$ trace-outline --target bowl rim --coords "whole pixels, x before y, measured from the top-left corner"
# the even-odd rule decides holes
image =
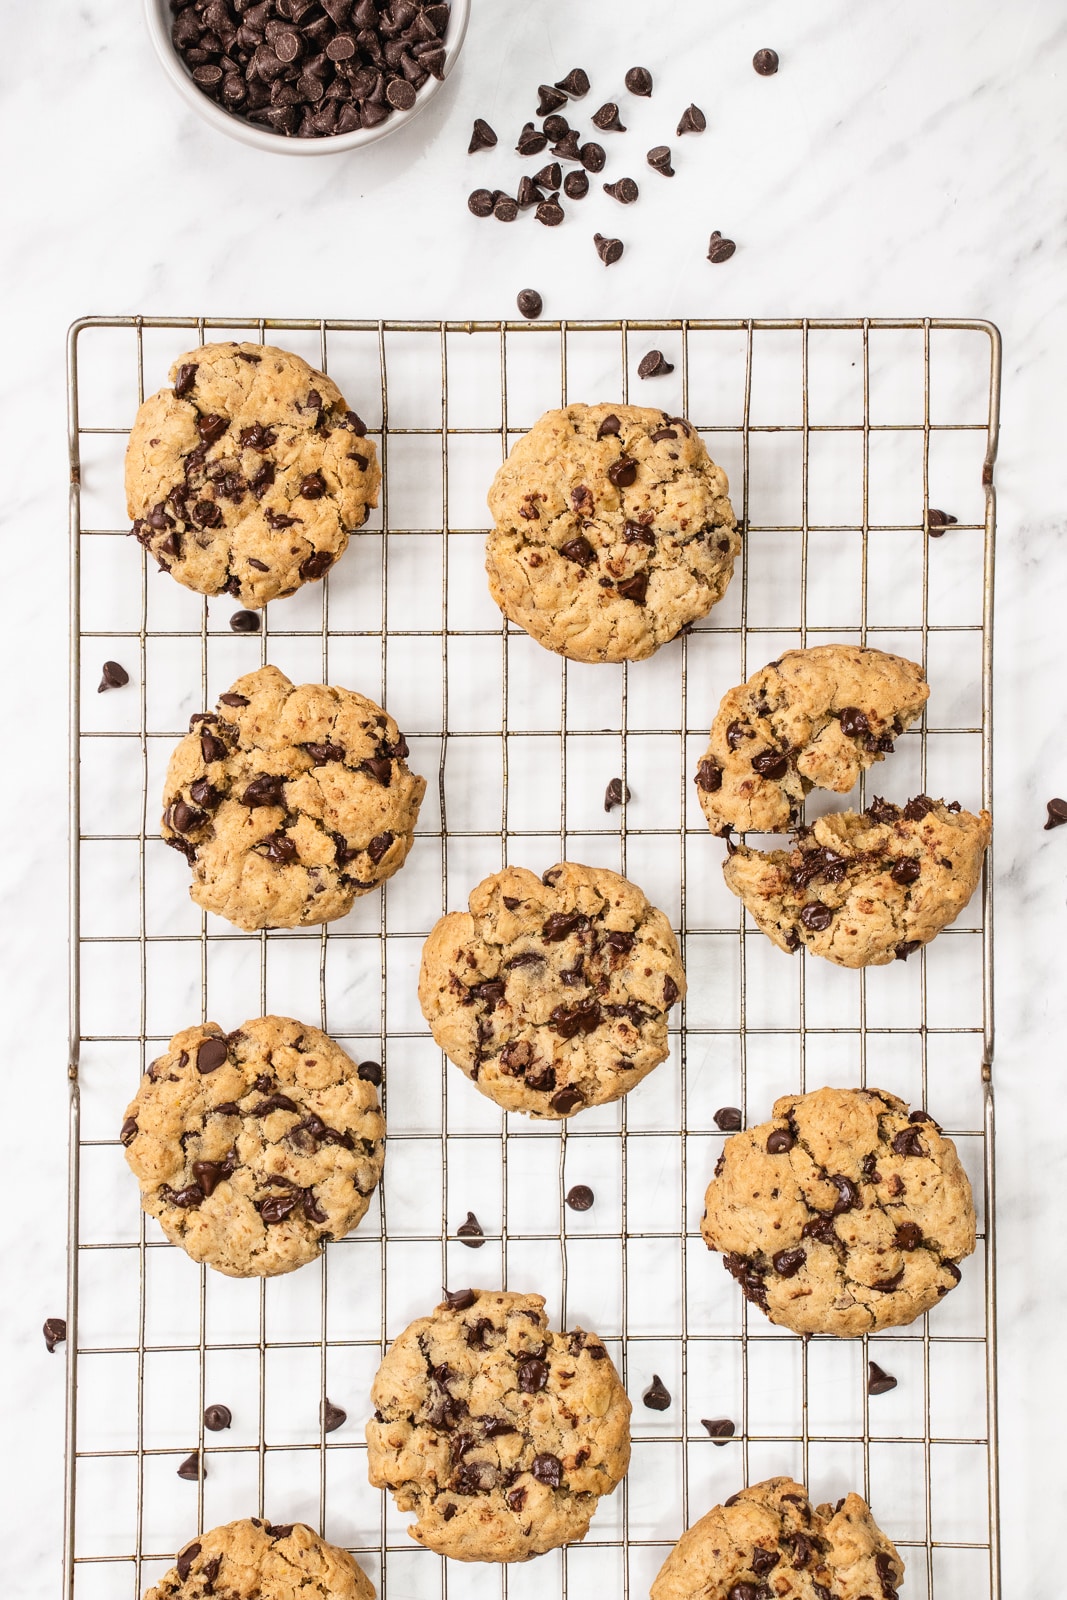
[[[429,104],[448,78],[462,49],[470,20],[472,0],[450,0],[451,16],[445,61],[441,79],[431,77],[419,91],[414,106],[406,111],[396,111],[377,127],[315,138],[303,138],[281,135],[251,123],[217,105],[195,83],[170,38],[171,0],[145,0],[144,9],[149,34],[158,58],[173,88],[204,120],[219,131],[257,149],[279,154],[308,156],[339,153],[368,146],[405,126]]]

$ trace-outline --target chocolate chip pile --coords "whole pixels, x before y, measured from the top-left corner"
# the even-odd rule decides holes
[[[172,40],[197,86],[227,112],[287,137],[320,138],[375,127],[393,114],[413,108],[419,89],[432,77],[442,78],[446,56],[444,41],[451,17],[447,0],[229,0],[173,0]]]

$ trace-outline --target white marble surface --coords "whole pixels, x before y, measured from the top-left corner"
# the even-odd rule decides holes
[[[9,1223],[4,1249],[5,1550],[19,1593],[53,1595],[60,1576],[62,1364],[44,1353],[39,1323],[63,1308],[65,1212],[65,827],[66,517],[63,344],[67,323],[87,312],[493,317],[510,314],[518,287],[542,286],[550,315],[936,315],[989,317],[1003,329],[1005,349],[998,567],[996,831],[1002,1493],[1005,1596],[1042,1592],[1059,1537],[1065,1409],[1058,1365],[1067,1256],[1060,1217],[1065,1137],[1055,1092],[1067,1012],[1062,976],[1066,832],[1042,833],[1045,798],[1066,789],[1058,647],[1065,601],[1062,386],[1067,344],[1064,211],[1067,28],[1055,0],[1005,7],[983,0],[849,5],[629,0],[478,0],[465,56],[452,84],[420,121],[363,156],[298,163],[264,156],[212,135],[173,98],[156,65],[134,0],[83,0],[79,6],[7,7],[0,115],[5,129],[3,428],[6,569],[2,647],[10,729],[3,969],[11,1023],[4,1099]],[[559,231],[475,223],[463,205],[468,189],[519,164],[463,156],[473,115],[508,129],[530,85],[583,61],[605,91],[637,59],[656,73],[657,98],[632,118],[634,150],[663,137],[665,111],[695,99],[710,115],[707,136],[688,142],[674,187],[648,173],[643,206],[626,215],[601,197]],[[605,273],[588,240],[608,223],[631,242],[623,264]],[[711,226],[738,239],[735,260],[715,270],[702,257]],[[766,43],[783,56],[779,78],[759,80],[747,62]]]

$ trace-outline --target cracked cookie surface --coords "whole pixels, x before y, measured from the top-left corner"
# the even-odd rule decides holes
[[[893,750],[893,741],[921,714],[929,693],[921,667],[899,656],[847,644],[830,644],[785,653],[724,696],[711,728],[709,745],[697,768],[696,783],[700,803],[713,833],[736,831],[783,832],[798,820],[805,795],[816,787],[847,794],[864,771]]]
[[[266,666],[237,680],[219,699],[217,711],[193,717],[189,734],[174,748],[164,784],[162,838],[187,856],[194,872],[190,893],[196,904],[247,930],[324,923],[347,914],[357,897],[376,888],[402,866],[410,848],[426,783],[406,766],[407,744],[392,718],[371,700],[351,690],[315,684],[295,687],[276,667]]]
[[[794,848],[763,853],[746,846],[734,846],[723,865],[725,881],[759,926],[778,947],[790,953],[802,947],[840,966],[857,968],[904,959],[932,939],[961,913],[978,885],[991,834],[991,816],[985,811],[975,815],[920,794],[901,807],[876,798],[863,813],[846,812],[822,817],[797,833]]]
[[[347,1551],[328,1543],[303,1524],[272,1525],[257,1518],[246,1518],[201,1533],[178,1553],[176,1565],[144,1595],[144,1600],[205,1600],[213,1595],[228,1600],[374,1600],[375,1590],[371,1581]]]
[[[509,868],[482,881],[469,896],[469,912],[448,914],[437,923],[424,946],[419,983],[419,1002],[436,1041],[478,1088],[503,1108],[549,1118],[565,1117],[584,1107],[615,1100],[630,1089],[668,1055],[668,1011],[685,994],[685,975],[669,920],[628,880],[607,870],[563,862],[539,877],[524,868]]]
[[[971,1187],[954,1145],[923,1109],[909,1114],[906,1103],[883,1091],[824,1088],[801,1096],[784,1096],[774,1103],[773,1120],[727,1138],[706,1195],[701,1230],[707,1247],[724,1254],[724,1266],[771,1321],[801,1334],[822,1333],[851,1337],[910,1322],[929,1309],[961,1280],[957,1263],[975,1249],[976,1223]]]
[[[895,1600],[906,1569],[895,1547],[874,1521],[866,1502],[853,1492],[834,1504],[811,1505],[805,1487],[783,1476],[746,1487],[709,1512],[682,1535],[652,1584],[651,1600],[876,1600]]]
[[[328,1035],[293,1019],[270,1015],[248,1021],[228,1036],[213,1022],[176,1033],[166,1052],[151,1063],[127,1112],[120,1134],[129,1166],[140,1182],[142,1207],[191,1258],[233,1277],[269,1276],[293,1270],[318,1256],[325,1241],[346,1236],[364,1216],[383,1167],[385,1127],[375,1086],[381,1070],[373,1063],[368,1076]]]
[[[577,1328],[567,1333],[549,1330],[541,1295],[463,1290],[454,1292],[430,1315],[414,1322],[391,1344],[371,1388],[376,1418],[367,1425],[369,1475],[373,1486],[390,1489],[400,1510],[416,1514],[411,1537],[440,1554],[467,1561],[522,1561],[585,1535],[600,1496],[612,1492],[629,1468],[631,1407],[609,1354],[596,1336]]]
[[[324,576],[377,502],[381,476],[374,444],[334,383],[294,354],[266,345],[225,343],[204,346],[179,357],[170,371],[171,384],[142,403],[130,434],[125,469],[127,507],[135,535],[166,570],[186,587],[206,595],[229,593],[244,607],[258,608]]]
[[[575,405],[546,413],[512,449],[490,489],[489,504],[496,526],[488,538],[486,564],[492,596],[506,616],[548,649],[587,663],[645,659],[687,625],[705,616],[726,591],[741,544],[730,502],[726,474],[712,462],[699,435],[688,422],[658,410],[621,405]]]

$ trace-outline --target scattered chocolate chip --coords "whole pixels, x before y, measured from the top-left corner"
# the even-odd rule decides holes
[[[581,162],[581,149],[578,143],[578,135],[575,130],[568,128],[564,134],[552,145],[552,153],[564,160]]]
[[[554,112],[567,103],[568,99],[568,94],[556,86],[541,84],[538,89],[539,100],[536,115],[543,118]]]
[[[668,374],[675,370],[674,365],[667,360],[662,351],[653,348],[641,360],[638,367],[638,376],[643,379],[647,379]]]
[[[548,139],[555,141],[562,140],[570,131],[570,126],[566,118],[557,114],[553,114],[546,117],[544,121],[544,132]]]
[[[564,221],[564,211],[555,198],[551,197],[536,207],[535,216],[538,222],[548,227],[557,227]]]
[[[495,202],[493,193],[486,189],[479,189],[472,192],[468,198],[468,209],[476,216],[486,218],[492,213]]]
[[[671,151],[669,146],[661,145],[648,150],[646,158],[648,165],[665,177],[672,177],[675,171],[671,163]]]
[[[229,623],[231,630],[240,634],[251,634],[259,632],[261,623],[260,614],[249,610],[240,610],[231,615]]]
[[[706,129],[707,124],[705,115],[701,109],[694,104],[690,105],[683,113],[676,130],[677,136],[682,136],[688,133],[703,133]]]
[[[613,183],[605,183],[603,187],[604,191],[620,203],[626,205],[636,202],[639,197],[639,187],[635,181],[627,177],[623,177]]]
[[[614,264],[622,257],[624,250],[623,242],[616,238],[610,238],[597,233],[594,236],[594,244],[601,261],[606,265]]]
[[[210,1037],[203,1040],[197,1050],[196,1066],[199,1073],[206,1075],[216,1070],[224,1064],[228,1057],[228,1048],[226,1040],[218,1037]]]
[[[357,1070],[357,1075],[361,1080],[369,1082],[377,1086],[381,1085],[383,1077],[382,1067],[379,1063],[367,1061],[361,1064]]]
[[[930,508],[927,514],[927,525],[931,537],[941,537],[948,526],[956,524],[958,520],[955,516],[938,509]]]
[[[563,191],[569,199],[583,199],[589,192],[589,179],[587,173],[583,170],[569,172],[563,181]]]
[[[104,661],[101,680],[98,689],[98,694],[110,689],[122,687],[129,683],[129,674],[121,664],[113,661]]]
[[[643,1391],[642,1398],[643,1404],[649,1409],[657,1411],[664,1411],[669,1408],[672,1398],[670,1393],[658,1375],[654,1373],[650,1385]]]
[[[1067,800],[1060,798],[1053,798],[1047,804],[1047,820],[1044,826],[1044,832],[1053,829],[1067,823]]]
[[[877,1395],[888,1392],[896,1387],[898,1380],[873,1361],[868,1361],[869,1371],[867,1389],[869,1395]]]
[[[203,1415],[204,1425],[209,1431],[218,1432],[230,1428],[232,1421],[232,1413],[229,1407],[223,1404],[212,1404],[205,1408]]]
[[[536,182],[525,174],[520,181],[516,195],[516,202],[520,210],[527,209],[544,201],[545,196]]]
[[[468,1211],[466,1219],[457,1229],[457,1236],[470,1248],[480,1248],[484,1243],[484,1235],[482,1227],[474,1213]]]
[[[575,1185],[567,1193],[565,1197],[565,1203],[571,1209],[578,1212],[588,1211],[594,1203],[594,1194],[592,1189],[586,1185]]]
[[[476,1303],[477,1296],[475,1290],[467,1289],[452,1291],[445,1290],[445,1301],[449,1309],[456,1311],[468,1309]]]
[[[766,1148],[768,1153],[772,1154],[785,1153],[791,1150],[796,1142],[794,1134],[788,1129],[774,1129],[769,1136]]]
[[[177,1468],[177,1475],[183,1479],[196,1482],[202,1475],[205,1479],[207,1475],[206,1463],[201,1471],[199,1452],[194,1450]]]
[[[468,154],[495,147],[498,141],[497,135],[490,125],[484,120],[480,118],[476,118],[473,125],[473,129],[468,147]]]
[[[643,67],[633,67],[626,72],[625,79],[625,85],[628,91],[640,97],[651,97],[653,88],[653,81],[651,73]]]
[[[612,131],[625,132],[626,128],[621,122],[618,105],[613,102],[607,102],[594,113],[591,120],[596,127],[602,131]]]
[[[344,1409],[334,1404],[326,1397],[320,1409],[323,1431],[329,1433],[337,1430],[347,1421],[347,1414]]]
[[[562,183],[562,172],[559,162],[553,161],[538,171],[534,177],[534,182],[548,190],[558,192]]]
[[[779,56],[775,50],[768,48],[762,48],[755,53],[752,63],[755,70],[760,76],[770,76],[777,73],[779,66]]]
[[[715,1112],[713,1119],[717,1127],[724,1132],[736,1132],[742,1127],[742,1114],[740,1108],[725,1105]]]
[[[604,809],[608,814],[614,807],[622,805],[624,799],[628,802],[631,798],[629,787],[625,785],[621,777],[617,777],[610,780],[605,791],[604,802]]]
[[[516,304],[523,317],[533,321],[541,316],[543,308],[543,300],[539,292],[533,289],[523,289],[517,296]]]
[[[727,1440],[734,1436],[735,1430],[735,1424],[732,1419],[720,1418],[718,1419],[701,1419],[702,1424],[713,1441],[719,1445],[724,1445]]]
[[[493,214],[496,219],[503,222],[513,222],[517,217],[519,208],[516,200],[502,193],[496,200],[493,207]]]
[[[584,97],[589,91],[590,81],[586,72],[579,67],[571,70],[563,79],[556,81],[555,86],[558,90],[562,91],[569,97],[575,99]]]
[[[710,236],[707,258],[712,264],[721,264],[730,259],[735,252],[736,246],[735,241],[723,237],[720,232],[716,230]]]
[[[67,1324],[64,1318],[49,1317],[43,1324],[43,1334],[48,1352],[53,1353],[59,1343],[65,1342],[67,1337]]]
[[[594,142],[587,142],[580,147],[579,158],[584,169],[589,172],[596,173],[601,172],[606,164],[606,154],[602,146]]]

